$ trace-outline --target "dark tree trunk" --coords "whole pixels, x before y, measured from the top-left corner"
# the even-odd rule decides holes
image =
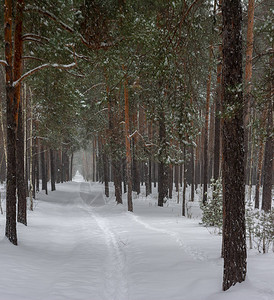
[[[182,209],[182,216],[185,216],[186,200],[186,189],[187,185],[186,176],[186,150],[184,146],[184,160],[183,175],[184,179],[183,180],[184,183],[183,188],[183,192]]]
[[[115,189],[115,194],[117,203],[122,204],[122,199],[121,182],[121,177],[119,165],[121,164],[117,161],[114,161],[112,162],[113,170],[114,183]]]
[[[96,138],[94,138],[93,145],[93,163],[92,168],[93,182],[97,181],[96,180],[96,153],[97,149],[96,142]]]
[[[220,120],[221,100],[221,73],[222,69],[221,62],[218,63],[217,72],[217,87],[215,105],[215,125],[214,146],[214,158],[213,177],[215,181],[219,178],[220,172],[220,133],[221,129],[220,127],[221,123]]]
[[[25,225],[27,225],[27,206],[26,195],[27,191],[26,190],[24,166],[24,139],[23,118],[22,103],[20,102],[19,106],[18,117],[17,140],[16,149],[17,153],[17,187],[18,205],[17,209],[18,209],[17,221]]]
[[[56,189],[55,185],[56,177],[56,164],[55,166],[56,161],[55,157],[55,153],[51,148],[50,150],[50,162],[51,178],[51,191],[55,191]]]
[[[149,194],[153,193],[152,192],[152,163],[151,158],[149,158],[148,165],[148,186]]]
[[[154,188],[156,188],[157,179],[156,176],[156,163],[157,162],[153,161],[153,180],[154,186],[153,184]]]
[[[36,197],[36,192],[35,188],[36,180],[36,175],[37,161],[37,157],[36,146],[34,143],[33,148],[33,155],[32,172],[32,181],[33,191],[32,195],[35,200]],[[35,144],[35,139],[34,142]]]
[[[60,150],[60,180],[62,184],[64,181],[64,157],[63,153],[64,154],[62,150]],[[86,176],[87,178],[87,173]]]
[[[122,173],[123,171],[123,192],[126,193],[127,191],[127,185],[126,187],[127,183],[126,166],[126,160],[123,160]]]
[[[191,146],[191,200],[193,203],[194,199],[195,183],[195,168],[194,151],[194,146]]]
[[[59,151],[61,150],[57,151],[56,156],[56,174],[57,172],[56,177],[56,183],[60,183],[61,181],[61,161],[60,156],[61,151]]]
[[[41,149],[40,151],[39,139],[37,137],[36,140],[36,154],[35,158],[36,164],[36,171],[35,175],[36,179],[36,192],[39,192],[40,187],[39,185],[40,181],[39,183],[40,177],[40,153]]]
[[[224,265],[223,290],[226,290],[237,283],[245,280],[247,264],[246,259],[246,244],[245,221],[245,198],[244,153],[243,106],[242,81],[242,43],[241,30],[242,12],[240,0],[222,0],[223,29],[223,90],[224,96],[223,100],[224,106],[224,111],[232,107],[233,111],[229,111],[229,115],[224,118],[222,146],[223,152],[223,191],[224,213],[223,231],[224,251]]]
[[[136,157],[137,155],[137,149],[136,140],[134,137],[132,140],[132,177],[133,191],[137,192],[137,194],[140,194],[140,167],[139,162]]]
[[[166,134],[165,121],[165,117],[164,112],[160,112],[159,123],[159,131],[160,151],[160,155],[158,167],[158,206],[163,206],[164,200],[168,195],[168,167],[165,163],[167,155]]]
[[[67,182],[69,181],[69,175],[70,171],[68,170],[70,170],[69,163],[69,156],[66,151],[65,153],[64,151],[64,181]]]
[[[4,27],[5,49],[5,55],[6,63],[5,67],[6,75],[6,103],[7,141],[7,174],[6,197],[6,225],[5,234],[9,241],[17,246],[16,212],[16,141],[17,119],[17,105],[20,101],[20,84],[15,88],[13,85],[13,81],[19,79],[21,74],[22,38],[22,17],[23,1],[21,0],[17,2],[16,10],[15,39],[14,44],[16,52],[13,59],[12,38],[12,21],[13,17],[12,12],[12,0],[5,0],[4,8]],[[14,68],[12,65],[14,62]]]
[[[145,162],[144,166],[145,182],[146,193],[146,197],[150,194],[149,179],[149,162]]]
[[[273,106],[272,101],[269,101],[268,113],[267,120],[267,137],[265,147],[264,163],[263,182],[262,204],[262,208],[265,212],[269,212],[271,210],[272,194],[272,188],[273,166],[273,137],[271,133],[272,133],[273,129]]]
[[[41,160],[41,165],[42,181],[42,190],[45,190],[46,194],[48,193],[47,190],[47,171],[46,164],[46,160],[45,156],[46,158],[45,151],[46,151],[43,145],[41,145],[41,152],[40,156]]]
[[[177,165],[175,165],[174,184],[175,184],[176,192],[180,191],[179,190],[179,166]]]
[[[70,181],[72,181],[73,175],[73,163],[74,153],[71,154],[70,163]]]
[[[8,239],[15,245],[17,245],[16,215],[16,124],[13,115],[13,107],[9,104],[13,102],[14,94],[14,88],[7,86],[6,92],[7,98],[7,175],[6,198],[6,230],[5,234]]]
[[[184,165],[180,164],[179,169],[179,179],[180,185],[182,188],[183,184],[183,166]]]
[[[108,197],[109,197],[109,182],[108,165],[108,161],[106,153],[104,151],[103,155],[103,159],[104,171],[104,178],[105,192],[105,196]]]
[[[168,186],[169,184],[168,188],[169,192],[168,193],[169,198],[172,199],[173,185],[173,167],[170,163],[169,167],[168,176]]]

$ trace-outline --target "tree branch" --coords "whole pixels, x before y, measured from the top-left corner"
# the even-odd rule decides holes
[[[46,16],[54,21],[59,24],[62,28],[71,33],[72,33],[76,32],[70,26],[66,24],[55,16],[55,15],[50,12],[39,8],[40,7],[31,6],[27,6],[25,9],[25,11],[34,11],[44,15],[45,16]]]
[[[22,37],[23,41],[28,38],[33,38],[41,40],[44,40],[48,42],[50,40],[46,37],[31,33],[26,33],[28,34],[24,34]]]
[[[68,32],[75,34],[76,34],[76,36],[80,38],[81,42],[89,48],[93,50],[107,49],[117,44],[116,42],[108,43],[102,42],[99,44],[91,44],[78,32],[73,29],[73,28],[66,24],[62,21],[56,16],[50,12],[42,9],[38,7],[31,6],[27,6],[25,10],[26,11],[33,11],[43,15],[49,18],[55,22],[55,23],[59,24],[62,28]],[[119,43],[122,39],[118,41]]]
[[[4,66],[7,66],[8,65],[6,61],[4,60],[0,60],[0,64]]]
[[[29,71],[24,74],[17,80],[13,83],[13,86],[16,87],[21,81],[39,71],[46,68],[53,67],[51,68],[64,69],[69,69],[73,68],[77,65],[76,62],[66,65],[54,64],[44,64],[37,67]]]
[[[36,60],[41,62],[45,61],[42,59],[37,57],[29,56],[22,56],[22,59],[25,60]]]

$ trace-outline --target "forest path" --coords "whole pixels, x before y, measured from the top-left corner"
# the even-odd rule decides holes
[[[18,224],[19,246],[15,247],[8,242],[1,232],[0,241],[0,264],[2,276],[0,282],[0,300],[208,300],[243,299],[256,300],[261,299],[272,300],[274,295],[272,284],[274,269],[274,255],[251,256],[248,263],[249,272],[247,281],[225,293],[221,292],[222,276],[222,260],[220,256],[221,236],[209,234],[207,229],[199,225],[199,221],[181,217],[181,206],[174,201],[170,201],[163,208],[158,207],[156,191],[149,197],[133,194],[134,213],[128,213],[126,204],[117,206],[115,201],[114,188],[110,184],[110,198],[105,198],[103,184],[84,182],[81,176],[75,176],[74,181],[57,185],[57,190],[46,195],[41,191],[35,201],[35,210],[29,213],[28,227]],[[0,216],[0,227],[4,229],[4,218]],[[122,199],[126,203],[126,193]]]

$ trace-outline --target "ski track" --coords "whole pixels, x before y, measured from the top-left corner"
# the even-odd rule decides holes
[[[196,261],[202,261],[210,263],[214,265],[220,266],[222,262],[218,261],[217,262],[212,260],[203,252],[193,247],[186,245],[180,237],[178,233],[170,231],[163,229],[156,228],[141,220],[140,221],[140,217],[136,216],[137,215],[130,214],[133,220],[145,227],[147,229],[167,235],[174,239],[181,248]]]
[[[95,214],[94,208],[90,206],[92,204],[98,204],[95,206],[102,206],[106,204],[106,202],[103,193],[98,193],[92,201],[91,200],[90,205],[85,203],[83,199],[83,207],[95,221],[97,225],[100,229],[104,235],[108,250],[109,253],[108,258],[105,263],[105,279],[106,277],[105,286],[105,298],[108,300],[125,300],[129,299],[128,284],[126,273],[126,264],[125,255],[121,249],[119,241],[115,233],[111,230],[107,220],[103,217],[96,213]],[[91,187],[89,183],[89,191],[91,194]]]

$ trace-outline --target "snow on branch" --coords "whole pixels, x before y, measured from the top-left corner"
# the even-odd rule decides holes
[[[0,60],[0,64],[4,66],[7,66],[8,65],[6,61],[4,60]]]
[[[146,143],[145,139],[142,134],[139,134],[141,133],[137,130],[136,129],[133,133],[128,136],[129,139],[134,138],[136,135],[139,136],[144,143],[144,146],[147,147],[156,146],[155,144],[151,143]]]
[[[35,60],[43,62],[44,60],[40,58],[31,56],[23,56],[22,59],[25,60]]]
[[[81,42],[89,48],[93,50],[95,50],[106,49],[114,46],[123,39],[117,40],[119,41],[109,43],[103,42],[102,42],[99,44],[90,44],[80,33],[76,31],[71,27],[65,23],[52,13],[48,11],[35,6],[30,6],[30,5],[25,8],[25,11],[32,11],[37,12],[49,18],[59,25],[65,30],[71,33],[75,34],[80,38]]]
[[[56,64],[49,64],[49,63],[41,65],[29,71],[24,74],[17,80],[13,83],[13,86],[16,87],[21,81],[30,76],[38,71],[43,70],[43,69],[51,67],[59,69],[65,69],[65,70],[73,68],[77,65],[76,62],[66,65]]]
[[[57,23],[64,29],[69,32],[74,33],[75,31],[70,26],[66,24],[53,14],[50,12],[46,10],[44,10],[38,7],[32,6],[27,6],[25,9],[25,11],[32,11],[37,12],[45,16],[46,16],[51,19]]]
[[[24,34],[22,37],[23,42],[24,40],[28,40],[29,38],[33,38],[37,40],[41,40],[41,41],[43,40],[48,42],[50,40],[46,37],[31,33],[26,33],[28,34]]]

